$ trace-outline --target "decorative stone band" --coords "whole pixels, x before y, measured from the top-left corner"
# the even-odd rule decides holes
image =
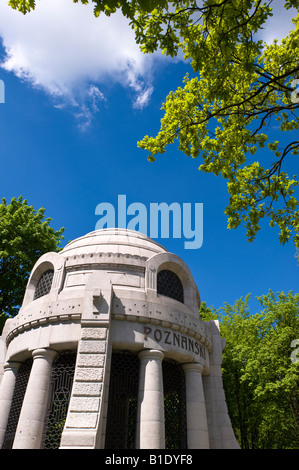
[[[210,353],[212,349],[212,344],[208,338],[203,337],[200,333],[177,324],[161,320],[155,318],[124,314],[112,314],[112,319],[119,320],[151,324],[156,326],[160,326],[163,328],[167,328],[194,338],[205,346]],[[6,338],[7,347],[12,340],[14,338],[24,331],[55,323],[68,322],[79,322],[81,319],[81,313],[64,314],[64,313],[60,315],[49,316],[30,321],[29,321],[14,328],[9,332]]]
[[[85,268],[94,267],[101,265],[102,269],[106,265],[111,268],[111,264],[128,267],[137,268],[136,267],[145,269],[147,258],[142,256],[122,253],[109,252],[107,253],[90,253],[70,256],[66,257],[66,268],[75,267]]]
[[[81,319],[81,313],[77,313],[67,314],[64,313],[60,315],[50,315],[46,317],[41,318],[26,322],[12,329],[8,334],[6,338],[6,342],[7,348],[12,339],[25,331],[47,325],[48,324],[58,323],[65,322],[79,322]]]

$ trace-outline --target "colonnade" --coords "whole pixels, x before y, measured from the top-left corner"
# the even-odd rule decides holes
[[[140,363],[137,428],[137,448],[152,449],[165,449],[164,403],[163,379],[162,370],[162,362],[164,355],[162,351],[152,349],[150,350],[144,350],[139,353]],[[185,374],[186,386],[187,440],[187,445],[188,449],[192,449],[209,448],[209,441],[207,420],[205,402],[202,379],[202,374],[203,366],[198,363],[188,363],[182,365]]]
[[[33,361],[31,370],[19,418],[13,445],[13,448],[26,449],[40,449],[43,435],[45,417],[48,404],[52,365],[53,361],[57,355],[57,352],[51,349],[46,348],[44,349],[37,349],[32,352]],[[17,373],[21,363],[10,361],[4,365],[4,372],[1,384],[0,391],[0,449],[3,444],[15,386]]]
[[[137,438],[136,447],[142,449],[165,449],[164,400],[162,365],[164,354],[161,350],[150,349],[139,352],[140,365],[137,424]],[[48,402],[52,364],[58,352],[51,349],[45,348],[33,351],[33,363],[26,390],[15,436],[13,448],[37,449],[41,447],[46,411]],[[209,441],[205,402],[202,380],[202,372],[203,366],[198,363],[189,363],[181,365],[185,373],[186,387],[187,441],[187,449],[209,448]],[[21,362],[10,361],[4,365],[4,372],[0,389],[0,449],[3,444],[18,371]]]

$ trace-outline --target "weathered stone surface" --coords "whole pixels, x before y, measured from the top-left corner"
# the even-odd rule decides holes
[[[82,340],[80,343],[79,349],[79,353],[105,353],[106,349],[106,343],[105,341],[95,340]]]
[[[96,327],[92,328],[82,328],[82,336],[81,336],[83,340],[92,339],[100,339],[98,340],[106,339],[107,335],[107,329],[105,328]]]
[[[79,396],[83,397],[88,396],[100,396],[102,391],[102,383],[100,382],[75,382],[73,386],[73,396]]]
[[[82,381],[86,382],[89,381],[93,382],[98,381],[102,381],[103,377],[103,368],[102,368],[82,367],[84,368],[79,368],[76,370],[75,377],[75,381]]]
[[[102,367],[104,366],[105,356],[104,354],[90,354],[86,353],[84,354],[80,354],[78,358],[78,366],[83,367]]]

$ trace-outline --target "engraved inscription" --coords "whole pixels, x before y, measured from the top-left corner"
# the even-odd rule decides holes
[[[153,328],[148,326],[144,326],[144,337],[145,341],[149,337],[160,343],[174,346],[188,351],[200,356],[201,358],[206,359],[206,348],[199,342],[187,336],[180,334],[180,333],[158,328]]]

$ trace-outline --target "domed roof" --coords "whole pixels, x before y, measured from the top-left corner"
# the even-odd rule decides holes
[[[168,252],[163,246],[141,233],[131,230],[120,228],[108,228],[106,229],[98,230],[91,232],[68,243],[64,249],[59,254],[65,257],[77,256],[85,254],[108,253],[115,253],[135,255],[148,258],[157,253]]]

